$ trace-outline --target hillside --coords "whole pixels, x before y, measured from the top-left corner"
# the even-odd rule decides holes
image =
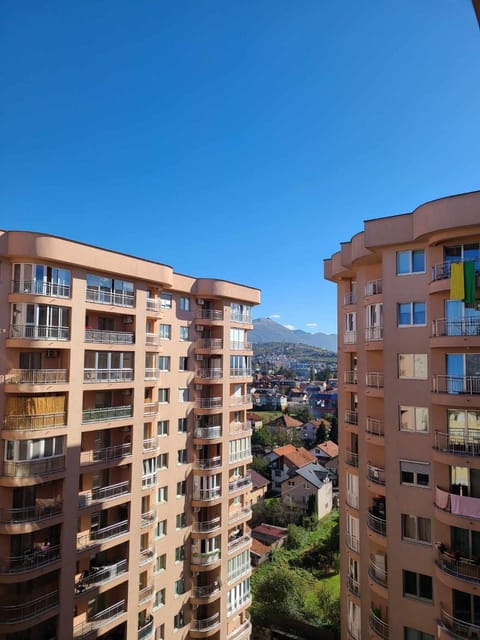
[[[320,332],[314,333],[310,333],[300,330],[291,330],[276,322],[268,318],[253,319],[253,330],[250,334],[249,339],[255,345],[267,343],[280,343],[301,344],[337,352],[337,334],[327,334]]]
[[[290,361],[302,362],[313,365],[323,362],[328,365],[336,365],[337,361],[337,353],[333,351],[298,343],[270,342],[271,343],[257,343],[253,345],[254,362],[274,361],[280,357],[286,358]]]

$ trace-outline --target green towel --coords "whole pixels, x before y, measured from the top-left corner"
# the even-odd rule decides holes
[[[472,306],[475,304],[476,296],[476,286],[475,265],[475,261],[466,261],[464,264],[464,301],[466,305]]]

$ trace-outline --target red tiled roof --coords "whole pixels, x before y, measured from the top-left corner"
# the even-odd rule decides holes
[[[275,454],[282,457],[296,467],[299,468],[311,462],[316,462],[316,458],[314,454],[311,453],[302,447],[295,447],[290,444],[274,449]]]
[[[338,453],[339,449],[337,444],[332,441],[326,441],[316,446],[317,449],[320,449],[326,453],[330,458],[334,458],[338,456]]]
[[[252,529],[252,534],[253,538],[256,533],[263,535],[266,535],[270,537],[280,539],[286,536],[288,532],[285,528],[277,527],[273,525],[263,523]]]
[[[252,469],[248,470],[249,475],[252,482],[253,488],[256,489],[265,487],[269,484],[269,480],[259,473]]]
[[[252,538],[250,552],[258,556],[262,556],[269,552],[271,549],[271,545],[266,545],[259,541],[254,538]]]

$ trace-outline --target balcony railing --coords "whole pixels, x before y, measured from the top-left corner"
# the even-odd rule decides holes
[[[102,626],[106,623],[126,613],[126,604],[125,600],[121,600],[113,605],[93,615],[85,622],[83,622],[75,626],[73,630],[73,637],[77,640],[85,637]]]
[[[369,616],[369,625],[371,629],[375,632],[375,634],[384,640],[388,640],[389,634],[389,627],[388,623],[384,621],[371,609]]]
[[[476,520],[480,520],[480,497],[460,495],[457,492],[447,491],[437,486],[435,490],[435,506],[442,510],[464,518],[468,518]]]
[[[221,524],[221,520],[220,516],[215,518],[207,521],[200,521],[192,523],[192,531],[196,533],[208,533],[217,530]]]
[[[167,308],[165,304],[161,299],[155,298],[147,298],[146,303],[146,309],[149,311],[159,312],[166,308]]]
[[[220,614],[217,612],[208,618],[204,619],[192,619],[190,626],[191,631],[206,631],[211,630],[220,624]]]
[[[245,395],[235,396],[230,396],[229,401],[229,405],[231,406],[244,405],[251,405],[252,403],[252,396],[251,394],[247,394]]]
[[[382,420],[370,417],[367,417],[366,424],[366,432],[373,435],[380,436],[384,436],[384,421]]]
[[[220,368],[201,368],[197,369],[196,376],[197,378],[206,379],[219,379],[223,378],[223,370]]]
[[[367,372],[366,377],[366,386],[370,387],[379,388],[384,388],[384,372]]]
[[[12,293],[23,293],[47,296],[51,297],[70,298],[71,296],[71,289],[70,285],[63,284],[38,280],[22,281],[12,280]]]
[[[461,638],[476,639],[480,637],[480,625],[474,624],[460,619],[453,616],[446,610],[445,605],[441,604],[440,606],[441,616],[441,623],[450,633],[455,638]]]
[[[231,312],[230,320],[233,322],[250,324],[252,323],[252,319],[251,314],[247,313],[243,313]]]
[[[102,304],[106,304],[116,306],[129,307],[131,308],[135,306],[135,296],[131,294],[120,292],[105,291],[87,287],[86,294],[86,300],[90,302],[94,302]]]
[[[0,569],[0,573],[5,574],[16,574],[31,571],[43,566],[50,564],[60,559],[60,545],[50,546],[47,550],[43,551],[39,549],[26,549],[21,555],[4,558],[4,565]]]
[[[244,519],[251,519],[252,515],[252,510],[248,507],[242,507],[244,508],[237,509],[228,514],[228,520],[229,526]]]
[[[359,466],[358,453],[353,452],[346,449],[345,454],[345,463],[350,466],[354,467],[358,467]]]
[[[453,261],[448,261],[436,264],[432,266],[432,280],[434,281],[442,279],[446,279],[450,277],[450,273],[451,267],[452,262],[457,263],[462,263],[466,261],[458,258]],[[475,263],[475,273],[477,276],[480,272],[480,261],[476,260]]]
[[[153,598],[155,594],[154,590],[154,586],[155,585],[151,584],[144,587],[139,590],[139,595],[138,600],[139,604],[147,601]]]
[[[9,430],[22,430],[49,429],[53,427],[59,427],[66,426],[67,416],[66,412],[56,412],[58,413],[38,414],[30,414],[6,415],[4,421],[4,429]]]
[[[142,476],[142,489],[148,489],[154,487],[157,483],[157,478],[156,473],[151,473]]]
[[[386,480],[385,477],[385,470],[382,468],[369,464],[368,463],[367,470],[367,477],[370,481],[380,485],[385,485]]]
[[[192,597],[197,598],[209,598],[214,594],[220,591],[220,583],[217,579],[214,582],[208,585],[204,586],[193,586],[191,592]]]
[[[382,293],[383,289],[383,283],[382,279],[372,280],[367,282],[365,286],[365,296],[377,295]]]
[[[153,620],[151,620],[138,629],[138,640],[150,640],[154,637],[155,629]]]
[[[386,536],[386,520],[373,514],[373,513],[369,511],[367,519],[367,526],[373,531],[382,536]]]
[[[21,478],[60,472],[65,470],[65,456],[54,456],[56,457],[44,458],[27,461],[14,461],[6,460],[3,462],[2,475],[12,477]]]
[[[199,349],[220,350],[223,349],[223,339],[217,338],[201,338],[196,341],[196,348]]]
[[[154,451],[158,450],[159,446],[158,436],[154,436],[156,437],[144,439],[143,442],[143,453],[153,452]]]
[[[141,527],[143,528],[147,526],[149,526],[155,523],[156,519],[156,515],[155,511],[149,511],[141,514]]]
[[[252,431],[252,425],[250,420],[248,420],[244,422],[233,422],[230,424],[229,431],[230,434],[237,434],[244,433]]]
[[[356,410],[352,410],[346,409],[344,415],[344,419],[347,424],[356,425],[358,425],[358,411]]]
[[[229,454],[229,464],[241,461],[252,457],[252,454],[251,449],[245,449],[245,450]]]
[[[230,553],[239,549],[251,543],[252,538],[251,534],[245,534],[229,541],[228,544],[228,552]]]
[[[94,450],[84,451],[80,452],[80,464],[90,464],[114,461],[130,456],[132,454],[131,447],[131,443],[117,445]]]
[[[209,309],[202,309],[198,312],[197,319],[204,320],[208,320],[223,321],[223,311],[219,310]]]
[[[0,522],[3,524],[18,524],[30,522],[38,522],[59,516],[63,511],[63,502],[56,502],[52,501],[39,502],[33,506],[10,509],[0,509]]]
[[[356,330],[349,330],[344,332],[344,344],[356,344],[357,340],[357,334]]]
[[[230,377],[252,377],[252,369],[250,368],[230,368]]]
[[[151,547],[143,549],[140,552],[140,559],[139,563],[142,567],[143,566],[151,562],[155,559],[155,549],[154,547]]]
[[[214,500],[221,497],[221,487],[214,487],[216,488],[204,489],[194,489],[193,498],[195,500],[203,501],[207,501]]]
[[[480,376],[463,376],[441,375],[434,375],[433,380],[433,391],[436,393],[460,394],[471,395],[480,394]]]
[[[90,490],[79,494],[79,506],[80,508],[88,506],[95,502],[112,500],[120,496],[128,494],[130,492],[129,481],[122,482]]]
[[[100,568],[92,569],[83,572],[82,576],[75,585],[75,589],[78,594],[92,587],[112,580],[128,571],[128,563],[126,559],[120,561]]]
[[[151,415],[155,415],[158,413],[159,409],[159,403],[157,402],[150,402],[144,404],[144,415],[146,416]]]
[[[453,319],[442,318],[434,320],[432,330],[433,336],[437,337],[448,336],[480,336],[480,318],[469,318]]]
[[[134,372],[132,368],[116,369],[101,369],[89,368],[84,370],[84,383],[121,382],[132,381],[134,378]]]
[[[133,413],[133,407],[130,405],[125,405],[121,406],[86,409],[82,411],[82,423],[99,422],[123,419],[132,417]]]
[[[208,552],[195,552],[197,551],[192,552],[192,564],[205,566],[211,564],[218,562],[220,559],[221,554],[220,549],[215,549]]]
[[[197,407],[201,409],[211,409],[222,408],[223,401],[222,397],[205,397],[197,399]]]
[[[100,529],[93,530],[86,534],[81,534],[77,535],[77,549],[81,549],[104,542],[122,535],[129,532],[129,525],[128,520],[125,520]]]
[[[349,305],[356,304],[357,300],[357,297],[356,292],[352,291],[348,292],[349,293],[344,294],[343,301],[344,305]]]
[[[227,635],[227,640],[245,640],[250,637],[252,626],[251,622],[248,619]]]
[[[480,456],[480,434],[478,430],[474,429],[450,429],[448,433],[443,433],[435,430],[435,443],[434,448],[440,451],[461,456]]]
[[[374,341],[383,340],[383,327],[367,327],[365,330],[365,340],[368,341]]]
[[[439,567],[446,573],[460,579],[476,583],[480,583],[480,563],[476,560],[471,559],[458,554],[456,554],[445,551],[440,554],[438,562]]]
[[[250,350],[252,349],[252,345],[246,341],[232,341],[231,340],[230,345],[231,350]]]
[[[345,371],[344,376],[344,380],[345,384],[357,384],[358,382],[358,374],[356,370],[352,371]]]
[[[229,482],[229,492],[235,492],[242,489],[251,488],[252,484],[250,477],[245,477],[239,479],[235,481]]]
[[[161,340],[158,334],[152,333],[147,333],[146,336],[145,340],[145,344],[148,346],[158,346],[161,344]]]
[[[194,469],[207,470],[217,469],[222,466],[222,461],[221,456],[216,456],[212,458],[200,459],[195,460],[194,465]]]
[[[0,604],[0,624],[11,624],[28,621],[58,606],[59,602],[59,593],[57,589],[28,600],[23,598],[21,603],[9,605],[5,604]]]
[[[360,596],[360,584],[358,580],[349,575],[347,575],[347,587],[350,592],[354,595],[358,597]]]
[[[70,327],[65,327],[42,325],[20,325],[16,324],[10,326],[10,330],[9,337],[13,339],[16,338],[32,340],[46,340],[65,341],[70,339]]]
[[[113,331],[89,329],[85,329],[85,342],[91,343],[108,344],[134,344],[134,333],[125,331]]]
[[[147,380],[160,380],[161,376],[164,371],[161,370],[157,368],[145,368],[144,375],[144,379]]]
[[[371,579],[378,584],[386,588],[388,585],[388,573],[386,568],[376,564],[373,559],[369,559],[369,566],[368,573]]]
[[[7,375],[6,382],[10,384],[64,384],[68,383],[69,377],[69,369],[11,369]]]
[[[355,535],[347,531],[345,540],[348,547],[352,550],[358,553],[359,553],[360,549],[360,543],[359,538]]]
[[[220,438],[222,435],[222,426],[213,426],[209,427],[195,427],[194,437],[202,439],[211,439]]]

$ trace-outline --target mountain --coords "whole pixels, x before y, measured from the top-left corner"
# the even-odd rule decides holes
[[[276,322],[268,318],[253,319],[253,330],[249,337],[250,342],[254,344],[259,344],[273,342],[295,343],[308,345],[337,352],[337,334],[326,334],[321,332],[313,333],[309,333],[302,330],[291,330]]]

